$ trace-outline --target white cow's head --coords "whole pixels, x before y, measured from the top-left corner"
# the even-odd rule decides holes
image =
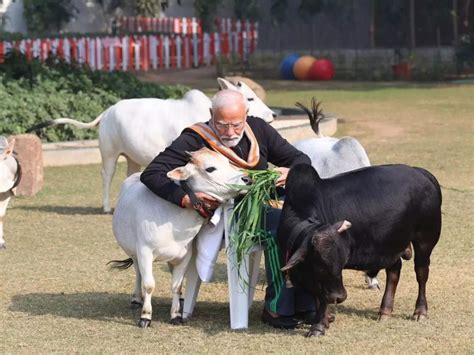
[[[257,97],[253,90],[244,83],[240,81],[235,85],[228,81],[222,78],[218,78],[217,80],[220,88],[234,90],[239,92],[246,98],[249,111],[247,115],[261,118],[265,121],[269,123],[273,121],[276,115],[262,100]]]
[[[0,139],[0,193],[4,193],[11,190],[18,183],[20,178],[19,171],[19,165],[16,160],[13,156],[13,149],[15,144],[15,140],[13,138],[9,143],[5,137],[1,136]]]
[[[203,192],[212,196],[221,202],[236,196],[243,191],[237,186],[243,186],[249,183],[250,179],[241,171],[231,165],[227,159],[222,155],[207,148],[201,148],[200,150],[190,153],[190,162],[183,166],[168,172],[167,176],[171,179],[177,181],[186,181],[191,189],[196,192]]]

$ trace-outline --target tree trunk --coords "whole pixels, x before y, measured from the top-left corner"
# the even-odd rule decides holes
[[[409,11],[410,12],[409,16],[410,24],[410,48],[413,49],[416,47],[415,32],[415,0],[410,0],[410,4]]]
[[[370,0],[370,23],[369,28],[370,44],[370,48],[375,48],[375,5],[374,0]]]
[[[458,2],[457,0],[453,0],[452,19],[453,17],[453,44],[456,46],[458,43],[458,36],[459,38],[458,31],[458,15],[457,10],[458,6]]]

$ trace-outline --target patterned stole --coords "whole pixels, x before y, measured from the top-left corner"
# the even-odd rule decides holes
[[[240,168],[251,169],[257,165],[260,159],[259,154],[259,148],[257,140],[249,125],[245,123],[244,133],[250,141],[250,149],[247,161],[246,161],[241,158],[232,150],[224,145],[212,129],[204,123],[198,123],[188,128],[193,130],[197,133],[210,145],[212,149],[224,155],[234,165]]]

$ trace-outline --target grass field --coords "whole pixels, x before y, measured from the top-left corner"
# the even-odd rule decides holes
[[[278,331],[261,324],[259,318],[263,303],[263,285],[256,292],[256,301],[251,310],[250,329],[243,331],[230,331],[225,266],[221,255],[213,283],[203,285],[193,319],[185,326],[177,327],[167,324],[171,299],[167,265],[155,264],[157,287],[153,301],[154,310],[152,327],[144,331],[134,324],[139,314],[128,307],[134,278],[133,271],[109,272],[105,265],[108,260],[126,257],[115,242],[111,229],[111,216],[101,214],[101,181],[99,165],[45,169],[45,188],[35,197],[16,198],[11,203],[5,222],[5,237],[8,249],[0,252],[0,353],[40,353],[51,352],[110,353],[114,352],[231,353],[298,353],[307,352],[332,353],[472,353],[474,348],[474,277],[471,271],[474,258],[472,231],[474,227],[474,86],[357,84],[311,85],[306,83],[266,83],[269,105],[292,106],[295,101],[308,102],[313,95],[322,100],[324,109],[342,116],[337,135],[353,135],[364,145],[373,163],[404,163],[427,168],[438,178],[443,188],[443,227],[441,239],[432,256],[432,265],[427,291],[430,320],[418,323],[409,319],[414,309],[417,288],[412,261],[404,262],[392,320],[380,323],[375,320],[383,292],[365,290],[362,274],[348,271],[344,275],[349,298],[337,308],[337,318],[324,338],[303,338],[306,330]],[[126,169],[121,165],[111,194],[116,197]],[[379,279],[385,284],[382,272]]]

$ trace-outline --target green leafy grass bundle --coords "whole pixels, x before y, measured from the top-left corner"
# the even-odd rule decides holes
[[[277,200],[277,195],[275,181],[280,175],[277,171],[271,170],[250,170],[245,171],[254,183],[246,188],[247,192],[244,196],[235,206],[231,218],[231,233],[229,238],[231,245],[236,253],[238,270],[239,270],[243,260],[253,246],[268,242],[269,234],[265,229],[266,204],[271,200]]]

